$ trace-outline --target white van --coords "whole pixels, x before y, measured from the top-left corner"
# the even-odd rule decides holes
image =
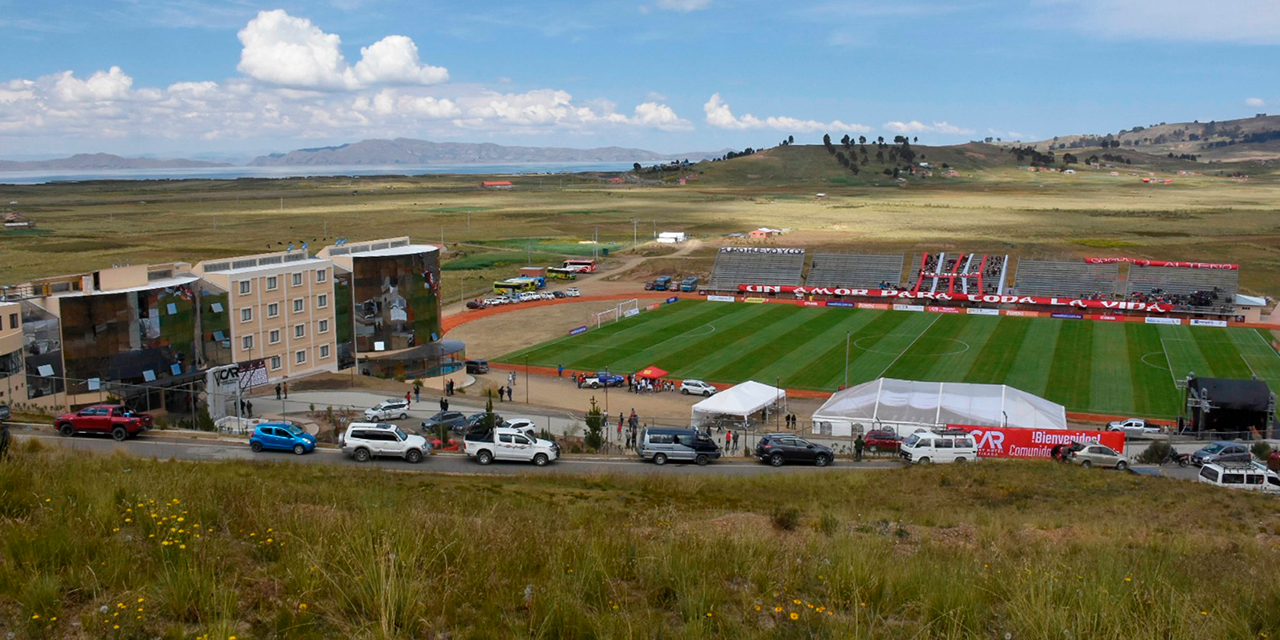
[[[1198,482],[1232,489],[1258,491],[1268,493],[1280,493],[1280,474],[1270,470],[1263,464],[1255,461],[1250,463],[1226,462],[1203,464],[1198,477]]]
[[[909,435],[900,445],[900,455],[908,464],[951,463],[962,463],[977,460],[977,446],[974,438],[967,433],[956,431],[933,432],[923,430]]]

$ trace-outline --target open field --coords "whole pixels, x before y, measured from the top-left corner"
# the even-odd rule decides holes
[[[672,376],[730,383],[751,379],[792,388],[834,391],[845,382],[846,333],[849,337],[848,384],[854,385],[881,377],[918,380],[1006,384],[1063,404],[1068,410],[1092,413],[1176,417],[1181,396],[1173,384],[1190,370],[1201,376],[1245,378],[1255,375],[1280,389],[1280,359],[1257,330],[1036,318],[1002,317],[805,307],[780,304],[737,304],[685,300],[576,336],[564,337],[497,358],[502,361],[554,367],[561,364],[573,370],[633,372],[651,364],[672,371]]]
[[[636,232],[642,242],[656,230],[683,230],[697,237],[714,238],[768,224],[792,230],[776,242],[785,246],[865,251],[968,250],[1035,256],[1130,255],[1160,258],[1242,263],[1241,284],[1246,291],[1280,295],[1280,224],[1273,211],[1280,198],[1280,181],[1267,170],[1244,182],[1210,175],[1175,176],[1175,185],[1142,185],[1138,177],[1088,170],[1072,175],[1029,172],[993,161],[975,162],[956,179],[934,178],[902,187],[887,186],[883,177],[850,181],[821,147],[782,147],[732,161],[696,165],[703,177],[683,187],[602,186],[593,177],[515,177],[516,189],[496,193],[475,188],[480,176],[450,176],[260,180],[116,182],[20,186],[0,185],[0,203],[37,221],[36,233],[0,232],[0,282],[7,283],[130,262],[192,261],[262,251],[308,240],[314,248],[343,235],[354,240],[407,234],[423,242],[469,243],[554,254],[579,252],[578,242],[598,235],[615,248],[629,248]],[[680,266],[693,273],[709,269],[716,246],[714,242]],[[493,269],[451,271],[447,277],[491,279]],[[1211,173],[1218,166],[1182,164]],[[466,288],[468,296],[484,291],[478,284]],[[812,199],[815,191],[828,193],[824,200]]]
[[[987,463],[965,467],[764,476],[750,479],[529,475],[517,480],[283,464],[160,462],[120,456],[87,456],[25,448],[0,473],[0,632],[23,638],[678,638],[1049,638],[1133,639],[1269,638],[1280,628],[1280,519],[1272,497],[1217,490],[1195,484],[1039,463]]]

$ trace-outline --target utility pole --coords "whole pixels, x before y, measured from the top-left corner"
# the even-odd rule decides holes
[[[638,249],[638,221],[635,219],[633,219],[633,251]]]
[[[847,389],[849,385],[848,372],[849,374],[850,337],[851,332],[846,331],[846,352],[845,363],[844,388]]]

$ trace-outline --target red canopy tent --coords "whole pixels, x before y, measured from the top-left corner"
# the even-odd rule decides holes
[[[645,368],[636,374],[636,377],[640,379],[658,379],[666,377],[669,373],[668,371],[652,366],[650,366]]]

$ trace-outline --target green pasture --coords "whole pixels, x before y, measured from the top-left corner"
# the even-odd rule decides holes
[[[1176,416],[1181,398],[1174,382],[1193,370],[1198,376],[1247,378],[1254,375],[1280,388],[1280,359],[1257,330],[1099,322],[1063,319],[978,316],[806,307],[777,304],[741,304],[683,301],[575,336],[562,338],[504,356],[501,360],[572,369],[629,372],[653,365],[669,370],[675,376],[730,383],[752,379],[789,388],[834,391],[847,380],[852,385],[882,377],[935,381],[1006,384],[1060,403],[1072,411],[1164,417]]]

